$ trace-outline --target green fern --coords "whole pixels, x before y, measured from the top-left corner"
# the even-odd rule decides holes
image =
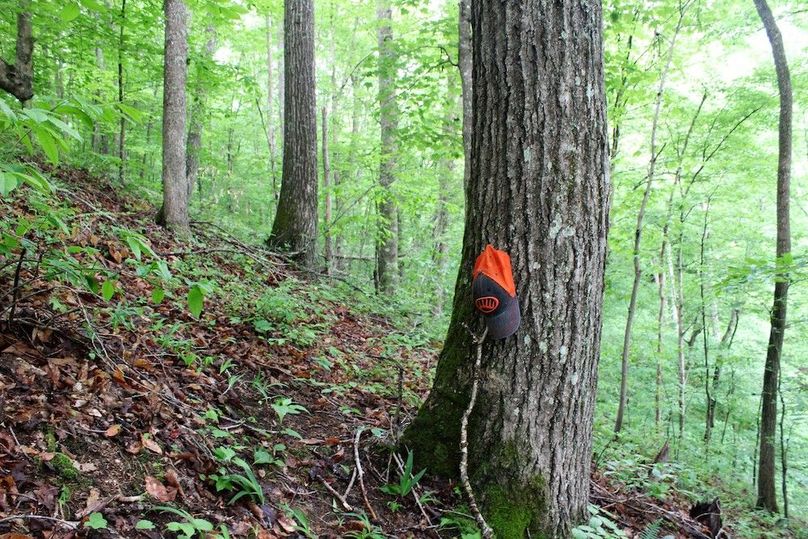
[[[640,539],[657,539],[661,530],[662,524],[662,519],[658,519],[643,530]]]

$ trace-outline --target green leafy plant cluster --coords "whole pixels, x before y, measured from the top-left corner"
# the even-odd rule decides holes
[[[228,502],[232,504],[244,497],[248,497],[262,505],[266,502],[262,486],[255,475],[250,464],[237,456],[235,451],[228,447],[221,447],[216,450],[215,455],[222,464],[217,474],[212,474],[207,477],[213,482],[217,492],[236,492]],[[243,473],[234,472],[227,468],[231,464],[240,469]]]

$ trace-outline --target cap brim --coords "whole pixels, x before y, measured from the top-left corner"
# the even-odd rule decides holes
[[[488,336],[493,339],[504,339],[514,334],[517,330],[521,321],[521,317],[518,299],[513,297],[504,308],[498,314],[491,316],[486,316],[485,319],[488,330]]]

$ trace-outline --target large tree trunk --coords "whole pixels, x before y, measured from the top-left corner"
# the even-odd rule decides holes
[[[523,538],[527,529],[535,536],[568,537],[573,524],[587,515],[593,415],[600,339],[609,191],[600,4],[580,0],[508,2],[481,0],[472,5],[474,110],[470,178],[466,190],[466,226],[451,323],[430,395],[403,440],[432,472],[452,476],[458,473],[460,419],[469,398],[473,345],[464,324],[479,328],[481,319],[473,313],[470,280],[473,261],[488,242],[511,253],[522,313],[522,326],[513,338],[484,344],[479,401],[469,424],[469,475],[481,502],[484,515],[501,538]]]
[[[16,64],[9,64],[0,57],[0,88],[13,95],[23,104],[33,97],[33,39],[30,6],[30,0],[20,0],[18,5],[17,22],[16,57]]]
[[[167,228],[181,234],[187,234],[189,230],[188,202],[186,178],[186,87],[188,46],[187,41],[187,10],[183,0],[165,0],[165,54],[163,110],[163,206],[157,220]]]
[[[379,53],[378,77],[379,81],[380,129],[381,135],[379,183],[382,191],[381,200],[378,205],[379,215],[379,226],[376,251],[377,265],[377,289],[384,294],[393,294],[399,277],[398,266],[398,249],[399,223],[397,202],[391,188],[396,179],[396,168],[397,152],[396,133],[398,126],[398,110],[395,83],[395,55],[392,45],[392,32],[391,27],[392,11],[390,0],[378,0],[377,15],[379,26],[377,34]]]
[[[271,235],[268,242],[271,247],[291,252],[294,259],[306,267],[314,267],[316,259],[317,219],[317,190],[318,186],[316,113],[314,59],[314,0],[290,0],[285,3],[284,35],[285,107],[283,167],[281,192]]]
[[[777,511],[775,472],[775,444],[777,413],[777,397],[780,362],[786,324],[786,312],[789,277],[780,265],[791,250],[790,239],[789,204],[792,138],[792,92],[790,75],[780,32],[766,0],[755,0],[755,5],[766,30],[772,48],[777,77],[780,100],[779,133],[779,155],[777,177],[777,242],[776,249],[778,273],[775,285],[773,307],[771,313],[771,328],[767,351],[763,384],[760,441],[760,453],[758,471],[758,493],[757,506],[773,512]]]
[[[621,377],[619,401],[614,430],[615,434],[621,431],[627,403],[628,392],[628,374],[631,340],[640,282],[642,278],[642,271],[640,261],[640,252],[644,217],[651,191],[655,178],[655,168],[659,153],[656,147],[656,137],[664,91],[675,48],[676,40],[684,19],[684,7],[680,7],[678,19],[667,53],[666,62],[661,72],[656,96],[654,112],[651,126],[648,169],[644,193],[638,213],[634,237],[633,259],[634,275],[627,315],[621,360]]]

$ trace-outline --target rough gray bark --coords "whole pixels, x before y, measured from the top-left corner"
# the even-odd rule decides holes
[[[285,107],[283,167],[281,192],[271,235],[268,242],[271,247],[291,252],[293,258],[306,267],[315,267],[317,228],[317,191],[318,187],[316,113],[314,59],[314,0],[290,0],[285,3],[284,33]]]
[[[522,538],[528,529],[533,537],[568,537],[573,523],[587,516],[592,426],[599,350],[609,196],[607,132],[605,110],[600,3],[583,0],[504,2],[497,0],[481,0],[472,4],[473,80],[474,111],[469,182],[466,189],[466,225],[451,324],[430,395],[403,440],[434,474],[458,475],[460,418],[469,399],[472,344],[464,323],[479,329],[482,320],[472,312],[470,273],[475,258],[488,242],[510,253],[522,311],[522,326],[513,338],[485,343],[480,385],[480,398],[469,423],[469,472],[484,515],[500,537]]]
[[[163,105],[163,163],[162,167],[163,183],[163,206],[157,220],[169,229],[183,235],[189,233],[188,196],[186,181],[186,87],[188,46],[187,41],[187,10],[183,0],[165,0],[165,54]]]
[[[13,95],[23,104],[33,97],[33,48],[34,44],[31,21],[30,0],[20,0],[18,4],[17,23],[16,54],[15,64],[9,64],[0,57],[0,88]]]
[[[396,136],[399,112],[395,91],[395,54],[392,44],[393,37],[391,28],[392,10],[390,0],[378,0],[377,15],[379,26],[377,34],[379,54],[378,81],[378,94],[380,110],[380,131],[381,135],[379,183],[382,191],[381,200],[378,205],[379,217],[379,224],[376,249],[376,279],[378,291],[385,294],[392,294],[396,287],[399,278],[398,265],[398,249],[399,223],[397,202],[391,188],[396,179],[396,161],[397,145]]]
[[[773,512],[777,511],[775,472],[775,444],[777,413],[777,397],[780,362],[786,325],[787,297],[790,280],[788,274],[780,266],[781,261],[791,252],[789,209],[792,140],[792,90],[789,70],[781,34],[766,0],[754,0],[759,15],[763,23],[771,45],[776,70],[780,100],[778,165],[777,178],[777,234],[776,255],[779,269],[775,285],[773,305],[771,313],[771,326],[763,380],[758,477],[758,493],[757,506]]]
[[[659,156],[656,145],[656,137],[664,91],[674,52],[676,41],[684,19],[685,7],[680,5],[678,19],[666,56],[666,62],[661,72],[655,102],[654,112],[651,126],[648,170],[643,198],[638,212],[634,238],[633,256],[634,276],[626,322],[621,360],[621,374],[620,395],[614,430],[615,434],[621,432],[627,401],[627,388],[629,359],[632,333],[640,282],[642,278],[642,271],[640,263],[640,252],[644,217],[655,176],[656,163]]]

